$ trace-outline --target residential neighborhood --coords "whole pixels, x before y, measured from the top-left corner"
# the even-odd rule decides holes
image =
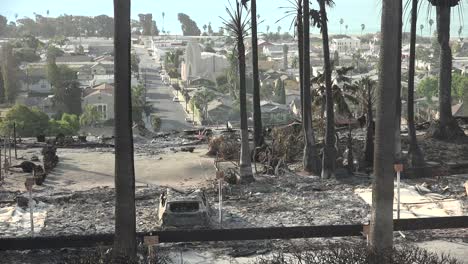
[[[0,263],[141,264],[196,263],[322,264],[326,263],[381,264],[462,264],[468,260],[468,44],[463,16],[468,9],[460,0],[383,0],[285,1],[249,0],[159,1],[133,0],[95,1],[21,0],[4,2],[0,11]]]

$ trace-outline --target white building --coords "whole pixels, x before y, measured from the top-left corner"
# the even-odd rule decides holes
[[[24,74],[21,75],[19,79],[20,83],[20,90],[26,92],[42,94],[48,94],[52,92],[52,87],[50,83],[47,78],[47,72],[45,67],[28,67],[24,70]]]
[[[360,39],[356,38],[343,38],[339,39],[333,39],[331,49],[334,51],[338,51],[339,53],[343,53],[355,51],[360,49],[361,43]]]
[[[181,64],[181,78],[185,81],[196,78],[202,78],[210,80],[215,81],[217,76],[221,75],[225,69],[229,67],[229,63],[224,55],[214,53],[204,52],[202,47],[199,43],[193,42],[189,42],[186,49],[185,54],[184,60]]]

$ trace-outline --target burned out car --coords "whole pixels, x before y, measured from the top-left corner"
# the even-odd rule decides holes
[[[210,211],[205,194],[203,191],[198,190],[191,193],[180,193],[167,188],[166,192],[162,193],[160,197],[158,212],[158,216],[159,224],[163,227],[190,228],[203,228],[209,226],[210,219],[209,215]]]

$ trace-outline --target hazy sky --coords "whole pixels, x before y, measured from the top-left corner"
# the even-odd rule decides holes
[[[196,21],[201,31],[204,24],[212,23],[213,28],[216,32],[222,24],[219,16],[225,16],[225,6],[228,5],[228,0],[132,0],[132,18],[137,18],[138,13],[152,13],[160,30],[163,23],[162,12],[165,12],[164,28],[172,33],[181,33],[180,24],[177,19],[177,13],[182,12],[187,14]],[[1,0],[0,14],[4,15],[10,20],[14,20],[14,15],[18,14],[20,18],[26,16],[33,17],[34,12],[44,15],[48,9],[51,16],[57,16],[61,14],[84,15],[94,16],[102,14],[113,16],[113,0]],[[366,32],[374,32],[380,30],[380,16],[381,0],[335,0],[336,6],[329,10],[330,32],[335,33],[340,33],[340,18],[345,19],[341,30],[345,34],[345,25],[349,25],[348,33],[360,33],[360,24],[366,24]],[[278,26],[282,26],[282,31],[289,30],[291,18],[286,19],[279,23],[274,23],[282,17],[285,10],[278,7],[290,6],[287,0],[257,0],[257,8],[262,20],[266,20],[259,27],[259,31],[266,31],[266,26],[270,25],[270,31],[276,31]],[[423,34],[429,35],[429,27],[426,16],[427,7],[422,10],[423,15],[417,24],[424,24]],[[460,25],[457,11],[452,24],[452,34],[456,34]],[[468,8],[466,4],[464,10],[467,15]],[[409,26],[405,26],[405,30],[409,31]],[[311,6],[317,8],[316,3]],[[435,16],[435,9],[431,12]],[[436,30],[434,25],[431,30]],[[318,34],[317,30],[311,31]]]

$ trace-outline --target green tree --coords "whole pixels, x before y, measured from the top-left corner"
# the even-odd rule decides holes
[[[139,66],[140,60],[136,54],[137,53],[132,53],[131,56],[131,69],[134,75],[139,79]]]
[[[452,76],[452,90],[453,98],[460,101],[465,101],[465,103],[467,98],[468,100],[468,76],[462,75],[458,73],[453,73]]]
[[[108,16],[105,15],[102,15],[94,17],[94,23],[96,26],[96,33],[99,37],[100,36],[111,38],[114,34],[114,19]]]
[[[49,126],[47,130],[47,134],[50,135],[54,135],[63,134],[67,136],[70,136],[77,135],[79,131],[80,127],[80,125],[79,120],[77,115],[71,115],[66,113],[65,112],[60,120],[55,120],[53,119],[49,120]]]
[[[40,60],[41,59],[39,55],[37,55],[35,51],[31,48],[20,48],[22,49],[17,49],[15,52],[15,56],[18,62],[36,62]]]
[[[47,115],[36,108],[29,108],[23,105],[17,104],[10,109],[7,113],[5,118],[2,122],[2,128],[5,132],[5,129],[13,129],[13,123],[16,123],[17,129],[17,134],[22,137],[34,137],[41,134],[45,134],[48,128],[49,124],[49,119]]]
[[[208,35],[212,36],[214,33],[213,29],[212,28],[211,22],[209,22],[208,27]]]
[[[90,105],[86,105],[84,110],[79,119],[79,124],[84,127],[95,126],[102,120],[102,116],[101,114],[95,106]]]
[[[142,35],[146,35],[147,36],[152,35],[152,14],[148,13],[150,14],[140,14],[138,15],[139,17],[140,24],[143,29]]]
[[[5,17],[1,15],[0,16],[0,36],[4,36],[6,34],[7,30],[7,21],[6,17]]]
[[[438,95],[438,81],[436,77],[427,77],[420,82],[417,87],[417,93],[422,96],[426,97],[430,102],[432,98],[432,97]]]
[[[187,15],[183,13],[179,13],[178,15],[178,19],[181,24],[181,28],[184,36],[200,36],[201,34],[201,32],[197,25],[195,21],[194,21]]]
[[[64,55],[64,52],[60,49],[54,46],[50,45],[49,45],[47,49],[46,55],[48,60],[54,60],[55,62],[55,58],[59,57]]]
[[[344,20],[342,17],[339,21],[340,25],[340,34],[342,34],[342,26],[344,22]]]
[[[49,59],[47,67],[47,77],[53,88],[54,96],[53,101],[55,106],[59,113],[69,113],[78,115],[81,114],[81,90],[77,81],[77,77],[76,72],[67,66],[63,65],[57,66],[54,59]]]
[[[199,91],[192,97],[192,101],[195,106],[200,110],[202,111],[203,118],[205,121],[207,117],[208,105],[209,103],[215,99],[215,94],[210,90],[205,88],[200,91]]]
[[[286,95],[285,90],[284,83],[285,82],[280,79],[279,78],[276,82],[274,91],[275,97],[275,102],[279,103],[280,104],[286,104]]]
[[[7,43],[2,49],[2,67],[3,85],[5,93],[5,98],[8,103],[14,103],[18,92],[18,81],[17,77],[18,69],[18,63],[13,53],[13,49],[10,43]]]
[[[151,113],[153,110],[152,105],[148,102],[146,101],[145,94],[145,87],[142,85],[132,86],[132,118],[135,123],[139,123],[143,121],[143,114],[144,114],[148,117]]]

